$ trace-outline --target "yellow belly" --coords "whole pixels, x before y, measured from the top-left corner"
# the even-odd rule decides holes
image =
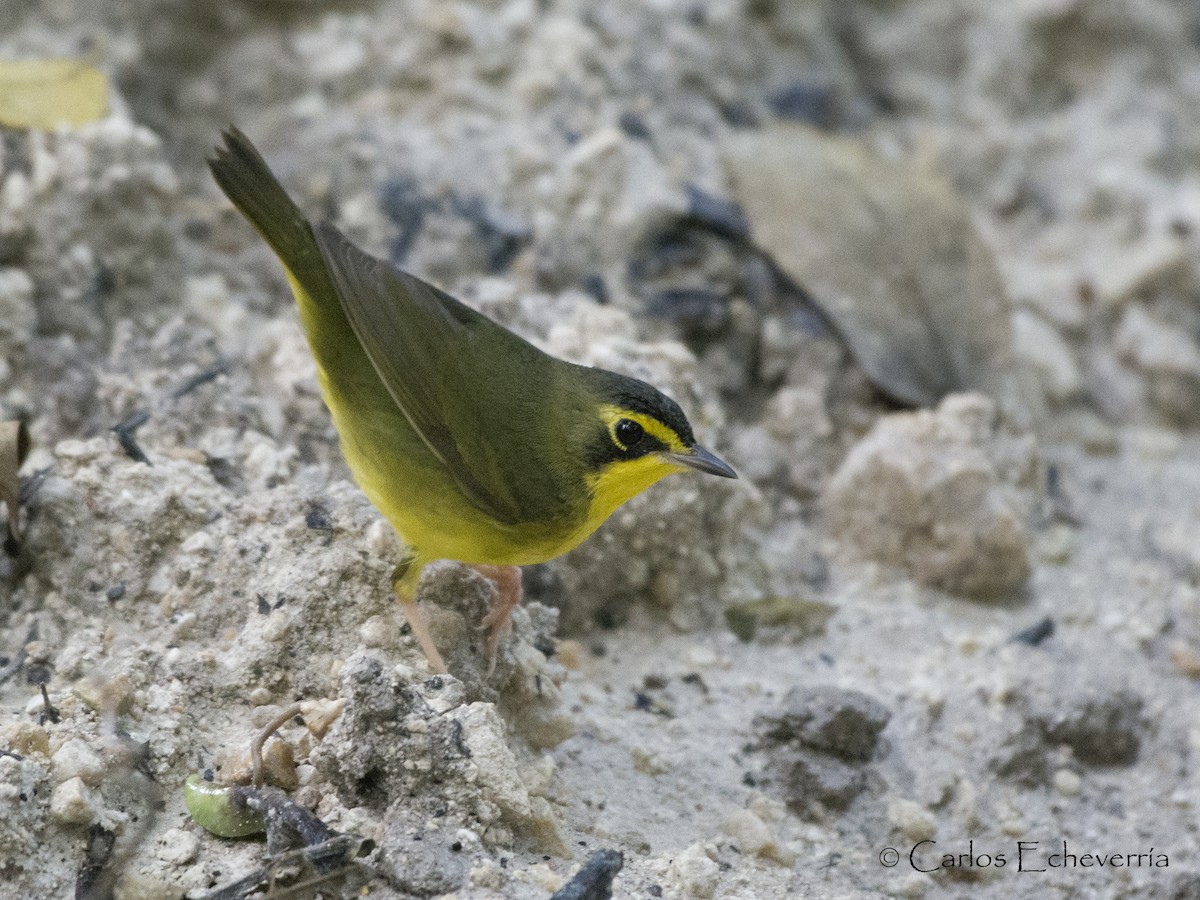
[[[532,565],[560,556],[586,538],[603,521],[588,522],[585,511],[553,522],[510,525],[499,523],[470,503],[434,455],[398,415],[390,419],[378,410],[364,410],[360,404],[341,402],[337,394],[328,388],[324,392],[341,439],[342,452],[360,488],[422,561],[444,558],[485,565]]]
[[[590,495],[579,510],[567,510],[555,520],[508,525],[497,522],[470,502],[426,444],[413,429],[375,375],[372,365],[356,344],[339,346],[337,355],[317,360],[320,387],[340,437],[342,452],[358,485],[422,563],[442,558],[483,565],[536,565],[562,555],[590,536],[617,507],[666,475],[681,469],[650,456],[605,469],[589,479]],[[288,272],[304,321],[316,305]]]

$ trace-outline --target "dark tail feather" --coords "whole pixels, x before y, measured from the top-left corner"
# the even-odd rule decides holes
[[[266,162],[250,141],[238,128],[230,126],[224,133],[225,144],[216,148],[215,155],[207,161],[218,185],[267,242],[296,278],[302,278],[308,267],[319,262],[320,258],[311,225],[277,180]]]
[[[272,248],[289,274],[305,332],[317,362],[325,370],[336,366],[339,359],[357,345],[352,329],[341,307],[327,267],[321,256],[311,225],[274,176],[266,162],[246,136],[236,128],[231,127],[224,132],[225,145],[217,147],[209,165],[216,181],[224,192]]]

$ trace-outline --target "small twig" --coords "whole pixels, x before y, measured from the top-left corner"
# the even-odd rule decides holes
[[[137,443],[135,435],[137,430],[151,418],[151,412],[148,407],[136,411],[117,425],[112,428],[122,449],[128,457],[135,461],[152,465],[151,461]],[[176,401],[200,386],[212,381],[228,369],[228,362],[220,359],[217,363],[189,378],[167,395],[168,401]]]
[[[181,386],[177,388],[169,395],[171,400],[177,400],[199,387],[214,380],[228,369],[228,361],[220,360],[215,364],[186,380]]]
[[[352,835],[338,835],[323,842],[278,856],[245,877],[201,896],[198,900],[242,900],[267,893],[272,898],[294,896],[313,887],[352,876],[358,867],[350,867],[353,860],[371,851],[375,844]],[[285,881],[298,877],[304,879],[289,884]]]
[[[150,414],[148,410],[143,409],[136,412],[111,429],[117,436],[118,442],[126,455],[135,461],[153,465],[136,442],[135,433],[138,428],[149,420]]]
[[[250,752],[254,788],[259,788],[263,787],[263,770],[264,766],[262,752],[265,743],[275,732],[292,718],[301,712],[301,705],[297,703],[290,706],[269,723],[251,743]]]
[[[44,705],[44,714],[47,720],[52,724],[58,724],[61,720],[61,716],[59,710],[51,703],[45,682],[41,682],[39,685]]]

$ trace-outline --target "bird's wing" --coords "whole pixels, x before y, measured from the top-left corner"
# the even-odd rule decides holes
[[[510,524],[541,518],[538,491],[528,491],[528,468],[538,466],[536,442],[530,439],[541,396],[548,386],[552,359],[524,340],[431,285],[357,249],[331,224],[319,223],[313,232],[336,286],[336,294],[355,333],[381,379],[409,422],[446,468],[469,501],[499,523]]]

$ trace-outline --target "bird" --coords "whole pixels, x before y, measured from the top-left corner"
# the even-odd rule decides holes
[[[316,364],[320,390],[339,437],[341,451],[357,484],[405,543],[405,556],[392,574],[392,586],[411,629],[433,672],[448,671],[416,594],[421,571],[431,562],[449,558],[474,567],[495,584],[496,595],[480,627],[487,630],[488,671],[493,671],[499,641],[522,594],[521,567],[554,559],[583,542],[621,505],[666,476],[690,470],[726,478],[738,477],[728,464],[699,444],[680,405],[646,382],[597,367],[587,367],[556,358],[433,285],[355,246],[333,223],[307,219],[246,135],[231,125],[207,162],[217,184],[278,257],[299,310],[300,322]]]

